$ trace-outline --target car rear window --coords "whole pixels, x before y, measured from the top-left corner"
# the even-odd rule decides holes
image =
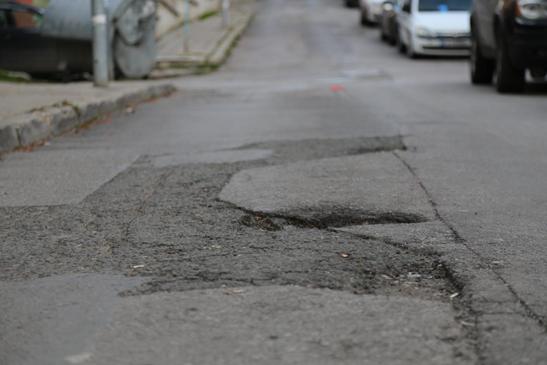
[[[419,0],[418,11],[438,11],[442,12],[447,11],[466,11],[470,9],[471,3],[472,0]]]

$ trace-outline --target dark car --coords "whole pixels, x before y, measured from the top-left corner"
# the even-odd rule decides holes
[[[43,10],[40,8],[11,1],[0,1],[0,68],[13,71],[26,71],[34,77],[41,78],[69,79],[91,69],[91,46],[90,42],[46,36],[42,33],[40,29],[43,18]]]
[[[380,28],[380,33],[381,39],[393,45],[395,45],[397,42],[399,30],[398,29],[397,16],[396,12],[397,10],[398,2],[389,0],[382,3],[382,11],[379,22]]]
[[[547,69],[547,0],[475,0],[472,7],[471,15],[471,81],[475,84],[490,84],[493,78],[498,92],[522,92],[525,87],[525,71],[529,70],[534,79],[544,79]]]

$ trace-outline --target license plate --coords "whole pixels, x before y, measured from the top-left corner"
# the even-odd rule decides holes
[[[468,40],[452,39],[441,39],[441,46],[444,47],[448,48],[455,47],[463,47],[468,46],[470,45]]]

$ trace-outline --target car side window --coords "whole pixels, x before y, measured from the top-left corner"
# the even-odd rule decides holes
[[[20,11],[12,11],[12,18],[13,22],[12,27],[20,29],[36,29],[40,27],[42,19],[41,15],[34,14],[30,12]]]

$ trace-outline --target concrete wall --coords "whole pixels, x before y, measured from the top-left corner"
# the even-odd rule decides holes
[[[182,24],[184,20],[185,0],[158,0],[158,21],[156,31],[157,36],[160,37],[174,28]],[[190,19],[194,20],[206,14],[219,10],[220,0],[189,0],[190,4]]]

